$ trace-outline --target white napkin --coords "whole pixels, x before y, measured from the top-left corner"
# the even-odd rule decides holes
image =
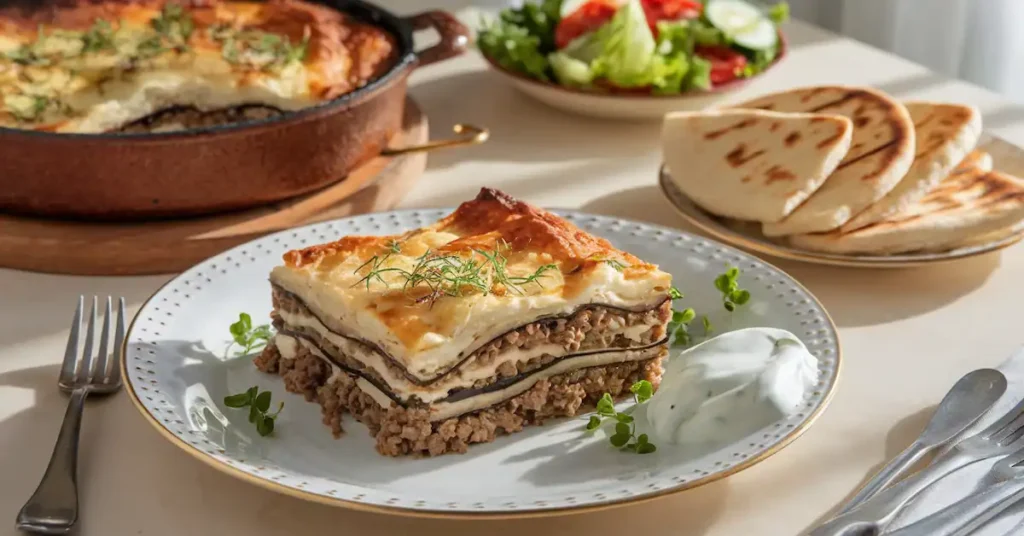
[[[915,499],[904,513],[890,526],[890,531],[920,519],[946,506],[967,496],[976,489],[986,473],[998,460],[975,463],[949,475],[928,489]],[[1008,383],[1007,390],[991,409],[979,422],[965,433],[965,437],[974,434],[1000,418],[1017,404],[1024,396],[1024,347],[1020,347],[1013,355],[997,368],[1006,376]],[[1024,504],[1019,504],[1006,511],[1001,515],[974,533],[978,536],[1007,536],[1024,534]]]

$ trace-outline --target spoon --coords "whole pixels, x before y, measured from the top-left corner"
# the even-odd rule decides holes
[[[901,477],[919,460],[926,455],[946,446],[987,412],[1006,390],[1007,380],[1000,371],[992,369],[978,369],[967,374],[958,380],[942,400],[925,429],[914,442],[887,464],[851,499],[838,511],[837,515],[847,513],[877,494],[892,482]]]

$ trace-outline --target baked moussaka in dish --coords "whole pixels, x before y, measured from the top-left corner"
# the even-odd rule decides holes
[[[395,39],[385,30],[326,7],[297,0],[270,0],[263,2],[239,2],[208,0],[184,2],[109,0],[94,3],[82,0],[66,7],[0,8],[0,127],[71,133],[172,130],[270,116],[315,105],[361,87],[388,70],[396,61]]]
[[[641,379],[659,385],[667,349],[667,324],[671,316],[670,275],[553,215],[495,190],[483,189],[478,196],[432,225],[395,236],[347,236],[335,242],[288,252],[271,274],[276,335],[255,362],[259,370],[282,375],[287,389],[322,405],[324,423],[340,435],[342,414],[349,413],[369,427],[379,453],[392,456],[464,452],[470,444],[487,442],[550,418],[572,416],[595,405],[605,391],[613,396],[628,396],[630,386]]]

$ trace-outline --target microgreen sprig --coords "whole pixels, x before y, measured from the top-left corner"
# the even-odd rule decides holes
[[[736,307],[744,304],[748,302],[751,296],[749,291],[739,288],[738,279],[740,272],[737,267],[731,267],[717,277],[714,282],[715,287],[723,294],[723,304],[726,310],[730,312],[734,311]]]
[[[692,308],[688,308],[681,310],[674,310],[671,319],[668,324],[667,330],[672,337],[672,346],[684,346],[688,345],[692,342],[692,338],[689,332],[689,325],[696,317],[696,311]]]
[[[636,435],[636,425],[633,416],[625,412],[616,411],[612,397],[609,393],[605,393],[597,403],[596,414],[591,416],[586,427],[589,432],[598,429],[606,419],[612,419],[616,421],[614,434],[609,438],[609,442],[615,447],[632,451],[641,454],[648,454],[656,451],[656,446],[650,442],[647,434]],[[641,380],[630,386],[630,391],[633,395],[635,404],[639,405],[649,400],[653,395],[653,386],[648,380]]]
[[[242,347],[235,355],[238,356],[247,355],[252,352],[265,346],[271,337],[272,333],[269,325],[266,324],[253,327],[251,316],[244,312],[239,314],[239,320],[231,324],[229,328],[233,341],[228,347],[229,351],[233,345],[237,344]]]
[[[258,433],[264,437],[273,433],[277,416],[283,408],[284,403],[280,402],[277,410],[273,413],[268,413],[270,407],[272,395],[270,391],[259,392],[259,386],[254,386],[242,393],[226,396],[224,400],[225,407],[234,408],[242,408],[249,407],[249,422],[255,424]]]

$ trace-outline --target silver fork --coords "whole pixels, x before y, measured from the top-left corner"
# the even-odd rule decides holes
[[[124,299],[119,297],[117,322],[112,350],[108,345],[111,320],[111,297],[106,298],[106,309],[99,340],[99,353],[93,354],[97,317],[97,301],[94,297],[80,362],[78,356],[80,326],[82,321],[84,299],[80,297],[74,317],[58,382],[60,390],[70,394],[69,404],[49,463],[39,485],[17,516],[16,525],[18,529],[39,534],[67,534],[76,523],[78,516],[77,469],[77,454],[84,403],[87,396],[93,394],[111,394],[121,387],[121,372],[117,360],[110,358],[119,354],[125,335]]]
[[[952,472],[973,463],[1011,453],[1024,443],[1021,439],[1024,434],[1024,399],[996,422],[980,432],[954,445],[951,449],[935,458],[929,466],[869,499],[856,508],[832,519],[810,532],[808,536],[857,536],[878,534],[891,522],[905,505],[926,488]]]
[[[997,462],[989,471],[988,478],[996,483],[912,524],[887,534],[887,536],[966,536],[1003,511],[1024,498],[1024,448],[1021,448]]]

